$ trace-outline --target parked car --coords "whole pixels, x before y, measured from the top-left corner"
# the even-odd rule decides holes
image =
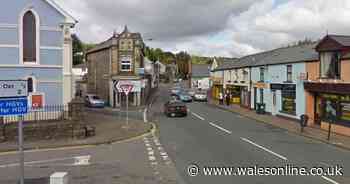
[[[91,107],[100,108],[104,108],[105,106],[105,101],[101,99],[101,98],[94,94],[87,94],[85,97],[85,102],[86,106]]]
[[[175,117],[179,116],[183,117],[187,116],[187,109],[186,105],[182,102],[177,100],[171,100],[166,103],[165,102],[164,108],[164,112],[166,116],[171,117]]]
[[[180,92],[182,93],[178,93],[180,94],[178,95],[180,100],[183,102],[192,102],[193,100],[191,96],[187,93],[185,92]]]
[[[207,93],[204,91],[198,91],[200,92],[196,92],[194,96],[194,100],[197,101],[207,101]]]
[[[190,89],[187,91],[190,96],[193,97],[194,97],[195,93],[196,95],[196,90],[192,89]]]
[[[174,96],[178,96],[180,92],[181,94],[182,90],[180,87],[175,87],[171,89],[171,95]]]

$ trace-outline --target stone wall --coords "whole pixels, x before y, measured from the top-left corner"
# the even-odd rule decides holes
[[[88,93],[91,93],[96,94],[100,97],[106,101],[109,101],[109,89],[110,67],[110,52],[109,48],[104,50],[92,53],[89,54],[87,58],[88,66]]]
[[[24,123],[23,130],[24,134],[24,140],[44,140],[51,139],[70,138],[78,136],[76,135],[78,134],[74,135],[74,127],[72,123],[68,122],[42,122],[38,123],[30,122],[28,123]],[[2,138],[3,141],[16,141],[18,138],[18,123],[13,123],[6,125],[2,125],[0,129],[0,134]]]

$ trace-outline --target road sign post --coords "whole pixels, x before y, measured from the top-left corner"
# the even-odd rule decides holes
[[[23,139],[23,123],[24,117],[23,115],[27,113],[28,109],[27,91],[27,81],[23,80],[0,80],[0,117],[8,116],[17,115],[19,120],[18,125],[18,135],[19,153],[20,173],[19,171],[20,177],[19,175],[20,184],[24,184],[24,162]]]
[[[126,98],[126,127],[130,126],[129,125],[129,93],[133,90],[134,86],[132,82],[128,81],[120,81],[116,83],[115,84],[115,90],[117,90],[117,91],[125,94]]]

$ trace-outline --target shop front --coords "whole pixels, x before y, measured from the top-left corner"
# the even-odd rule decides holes
[[[240,106],[241,102],[241,88],[240,86],[232,85],[226,85],[226,94],[230,94],[231,96],[230,102],[233,104],[239,104]]]
[[[296,85],[294,84],[279,84],[273,83],[275,84],[270,84],[270,88],[272,93],[272,114],[284,114],[292,116],[296,116]],[[278,103],[279,103],[277,99],[280,99],[281,102],[280,109],[278,107]]]
[[[338,133],[346,135],[350,135],[350,84],[335,84],[309,83],[305,83],[305,88],[307,91],[312,93],[312,97],[306,100],[312,100],[314,104],[313,117],[315,125],[319,125],[323,129],[327,130],[330,122],[332,123],[332,131]]]

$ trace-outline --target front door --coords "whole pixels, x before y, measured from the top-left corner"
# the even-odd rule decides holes
[[[276,109],[277,109],[276,104],[277,103],[276,100],[276,91],[272,91],[272,115],[276,115],[277,114]]]
[[[257,108],[257,89],[258,88],[254,87],[254,110],[258,109]]]

